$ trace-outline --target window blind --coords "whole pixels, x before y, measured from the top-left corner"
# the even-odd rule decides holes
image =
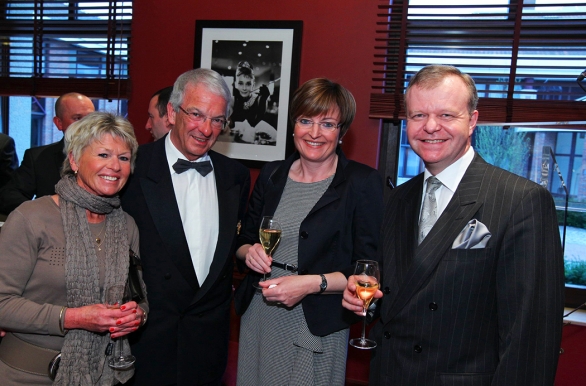
[[[109,99],[125,99],[128,95],[128,57],[131,31],[132,1],[98,1],[94,0],[76,1],[36,0],[38,1],[4,0],[0,6],[0,42],[1,46],[0,75],[0,95],[23,96],[57,96],[70,91],[80,92],[90,97]]]
[[[586,121],[585,93],[575,81],[586,66],[586,3],[541,0],[475,1],[473,5],[448,5],[452,1],[394,0],[379,4],[373,89],[371,96],[370,118],[404,119],[403,94],[410,77],[426,64],[451,64],[473,77],[479,92],[480,124],[517,123],[568,124]]]

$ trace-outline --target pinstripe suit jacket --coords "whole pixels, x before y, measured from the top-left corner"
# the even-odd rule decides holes
[[[540,186],[530,181],[488,164],[477,153],[447,207],[423,242],[417,247],[417,228],[423,185],[423,173],[393,191],[386,206],[382,232],[383,258],[381,318],[372,333],[379,345],[373,354],[370,383],[374,385],[516,385],[553,385],[561,337],[564,281],[563,260],[555,208],[551,195]],[[471,219],[477,219],[487,226],[492,235],[485,249],[451,249],[454,239]]]

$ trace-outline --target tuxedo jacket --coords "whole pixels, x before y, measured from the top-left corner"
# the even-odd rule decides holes
[[[135,218],[140,234],[140,253],[143,269],[143,276],[147,289],[150,311],[147,323],[133,338],[132,351],[136,358],[135,385],[196,385],[219,381],[226,367],[229,335],[229,316],[232,292],[233,257],[239,221],[243,217],[250,188],[250,175],[248,169],[239,163],[213,151],[209,151],[215,173],[219,212],[219,232],[215,252],[208,276],[202,284],[198,282],[188,247],[175,195],[165,151],[165,139],[139,146],[135,170],[122,195],[122,205],[125,211]]]
[[[10,179],[12,173],[14,169],[18,168],[18,158],[16,154],[15,147],[15,142],[10,136],[0,133],[0,188],[6,184]]]
[[[372,359],[370,381],[371,385],[479,385],[553,385],[561,339],[564,282],[563,259],[554,202],[546,189],[528,180],[488,164],[476,154],[451,200],[423,242],[417,246],[418,221],[423,187],[423,173],[393,190],[386,205],[382,231],[383,274],[381,316],[372,333],[378,343]],[[472,218],[486,225],[492,236],[484,249],[452,249],[452,243]]]
[[[37,197],[55,194],[55,186],[60,179],[60,171],[65,159],[64,150],[64,138],[60,141],[49,145],[31,148],[25,151],[22,163],[14,172],[10,180],[0,191],[0,213],[8,214],[22,203]]]
[[[298,274],[322,274],[340,271],[348,276],[353,274],[356,260],[363,259],[376,260],[379,239],[383,205],[381,176],[375,169],[356,162],[347,160],[342,152],[338,149],[338,162],[335,174],[330,185],[300,225],[298,251]],[[299,157],[299,153],[295,153],[285,161],[277,161],[266,165],[261,171],[252,193],[245,222],[238,243],[239,245],[259,243],[258,231],[262,217],[273,215],[281,199],[291,166]],[[348,327],[352,323],[356,321],[355,315],[341,307],[342,295],[332,294],[310,294],[301,301],[305,317],[311,334],[323,336]],[[250,272],[238,288],[235,301],[237,313],[243,314],[251,300],[255,290],[252,284],[258,281],[261,276],[254,272]]]

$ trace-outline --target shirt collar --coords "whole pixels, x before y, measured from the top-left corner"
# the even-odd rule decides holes
[[[171,140],[171,130],[165,138],[165,150],[168,164],[171,174],[177,174],[173,168],[173,166],[177,161],[179,159],[187,160],[185,156],[178,150]],[[195,161],[189,161],[192,162],[196,162],[211,161],[208,152],[206,154],[199,158]]]
[[[471,145],[466,153],[461,157],[441,172],[435,176],[441,183],[453,193],[455,192],[460,182],[473,159],[475,152]],[[432,175],[426,168],[424,174],[424,182]]]

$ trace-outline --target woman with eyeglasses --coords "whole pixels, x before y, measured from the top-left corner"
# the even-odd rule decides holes
[[[358,259],[376,259],[382,215],[382,181],[377,171],[367,166],[347,159],[339,146],[355,115],[355,99],[343,86],[324,78],[307,81],[294,93],[289,115],[294,125],[294,140],[296,152],[286,160],[269,163],[261,171],[254,188],[238,242],[237,257],[251,270],[236,292],[236,310],[242,316],[239,344],[238,385],[344,385],[349,326],[358,319],[341,307],[342,293]],[[269,258],[259,242],[259,225],[264,215],[277,218],[282,227],[281,241]],[[255,290],[254,283],[259,283],[263,290]],[[258,282],[264,273],[267,281]]]

